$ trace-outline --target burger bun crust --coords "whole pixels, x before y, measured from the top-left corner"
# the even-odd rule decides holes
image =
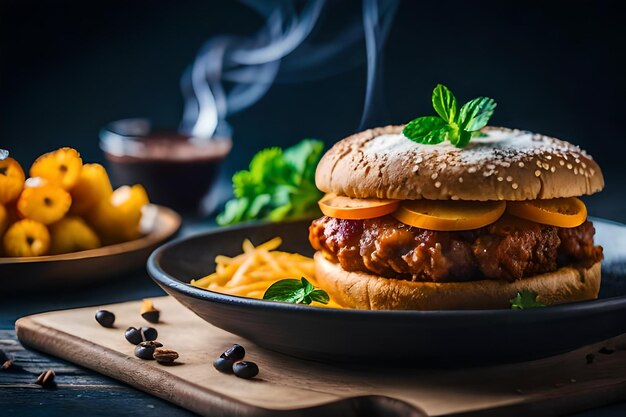
[[[367,273],[346,271],[339,265],[327,259],[319,250],[314,256],[316,277],[319,285],[327,291],[333,300],[348,308],[370,310],[455,310],[478,309],[511,309],[511,300],[519,292],[526,290],[538,293],[537,300],[546,305],[551,305],[589,300],[597,298],[600,286],[601,266],[599,261],[588,268],[567,266],[554,271],[511,282],[496,280],[486,280],[438,283],[432,282],[418,282],[378,277]]]

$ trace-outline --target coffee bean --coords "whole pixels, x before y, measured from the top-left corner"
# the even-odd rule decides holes
[[[141,327],[141,334],[143,338],[144,341],[153,341],[157,339],[158,337],[158,333],[156,329],[151,327]]]
[[[233,365],[235,361],[235,360],[228,358],[223,357],[223,355],[222,355],[213,362],[213,366],[220,372],[225,373],[233,373]]]
[[[4,351],[0,350],[0,371],[9,369],[13,364],[14,360],[12,356],[5,353]]]
[[[35,384],[42,386],[44,388],[52,388],[56,387],[56,384],[54,380],[55,378],[55,372],[51,369],[49,369],[41,373],[35,382]]]
[[[108,328],[112,328],[115,320],[115,316],[112,312],[105,310],[98,310],[95,316],[96,321],[102,326]]]
[[[253,362],[245,361],[238,361],[233,366],[233,371],[235,375],[241,378],[248,379],[255,377],[259,373],[259,369],[257,365]]]
[[[599,353],[607,355],[613,354],[616,350],[616,349],[609,347],[607,347],[605,346],[598,350]]]
[[[133,327],[129,327],[125,332],[124,336],[129,343],[136,345],[144,341],[141,331]]]
[[[179,355],[175,350],[157,348],[154,352],[153,356],[156,361],[160,364],[172,364],[177,358],[178,360]]]
[[[243,359],[245,355],[245,350],[242,346],[238,344],[234,344],[233,346],[228,349],[224,352],[223,352],[221,356],[236,361]]]
[[[153,360],[154,358],[155,349],[164,346],[160,343],[155,341],[145,341],[136,346],[135,351],[135,356],[141,359],[148,360]]]

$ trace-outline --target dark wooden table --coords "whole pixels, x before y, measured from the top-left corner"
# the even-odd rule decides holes
[[[66,289],[54,294],[2,297],[0,288],[0,348],[15,357],[14,367],[7,371],[0,371],[0,417],[11,416],[19,417],[126,416],[149,415],[153,417],[188,417],[194,414],[162,400],[94,372],[22,347],[16,338],[14,328],[15,320],[22,316],[50,310],[112,303],[162,295],[162,291],[151,281],[146,272],[139,271],[126,277],[116,277],[106,285],[75,291]],[[626,416],[626,402],[578,413],[575,417],[611,417]],[[56,373],[57,389],[44,389],[34,383],[40,373],[47,369],[53,369]],[[197,223],[186,221],[180,234],[192,233],[213,227],[211,222]],[[607,207],[605,217],[624,221],[626,219],[610,215],[616,206]],[[603,215],[602,210],[591,214]],[[619,211],[625,218],[624,211]]]

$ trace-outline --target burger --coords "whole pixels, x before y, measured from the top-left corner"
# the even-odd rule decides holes
[[[434,144],[414,142],[406,137],[406,126],[387,126],[357,133],[338,142],[321,158],[316,171],[316,186],[327,194],[318,202],[324,216],[313,221],[309,230],[309,239],[316,252],[314,257],[317,280],[333,299],[347,307],[380,310],[419,310],[511,308],[511,301],[522,294],[531,294],[538,305],[553,305],[597,298],[601,274],[602,248],[594,244],[594,226],[588,219],[585,205],[578,197],[598,192],[605,186],[600,168],[586,152],[566,141],[526,131],[499,127],[481,127],[462,148],[444,140]]]

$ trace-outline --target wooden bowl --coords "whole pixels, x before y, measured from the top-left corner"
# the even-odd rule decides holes
[[[115,278],[136,270],[143,268],[148,257],[153,250],[175,234],[181,225],[181,218],[174,210],[161,206],[155,206],[156,214],[147,234],[140,238],[135,240],[90,250],[57,255],[33,257],[0,257],[0,295],[37,292],[64,291],[80,287],[84,287]]]

